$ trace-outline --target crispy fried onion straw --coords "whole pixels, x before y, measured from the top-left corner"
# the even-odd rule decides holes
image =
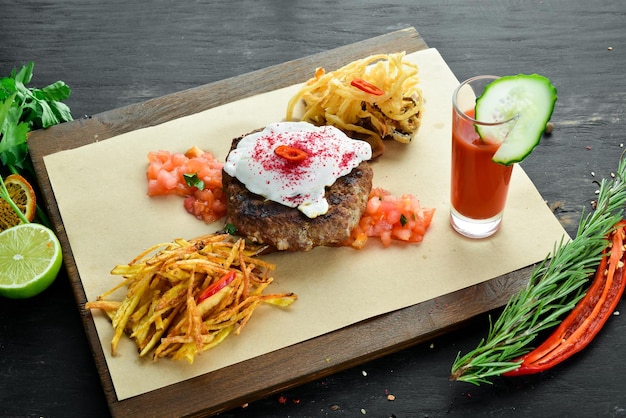
[[[296,104],[304,102],[304,113],[299,119],[318,125],[333,125],[347,133],[350,137],[366,140],[372,146],[373,158],[381,155],[384,150],[383,140],[392,139],[404,143],[409,143],[420,127],[423,107],[422,91],[419,87],[418,68],[415,64],[404,60],[405,52],[390,54],[378,54],[352,62],[341,68],[328,73],[322,68],[317,68],[314,77],[308,80],[288,104],[285,120],[295,120]],[[377,91],[373,94],[354,85],[364,81],[374,86]]]
[[[256,307],[263,303],[284,307],[291,305],[298,297],[292,293],[262,295],[263,291],[273,280],[269,275],[275,266],[258,258],[258,254],[265,248],[247,246],[243,239],[235,240],[227,234],[210,234],[187,241],[179,238],[170,243],[158,244],[141,253],[127,265],[117,265],[110,274],[123,276],[125,280],[107,292],[99,296],[97,301],[87,302],[85,308],[103,310],[110,318],[115,331],[110,350],[113,355],[124,332],[137,344],[140,358],[151,352],[155,361],[159,358],[185,359],[192,364],[195,356],[219,344],[231,333],[238,335],[251,316]],[[105,300],[122,287],[127,287],[127,293],[122,301]]]

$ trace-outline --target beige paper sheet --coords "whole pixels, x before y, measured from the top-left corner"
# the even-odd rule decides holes
[[[330,332],[380,314],[396,310],[482,282],[541,260],[566,233],[547,207],[532,183],[520,167],[515,167],[502,229],[491,239],[476,241],[465,239],[454,233],[448,223],[451,117],[451,94],[458,82],[436,49],[430,49],[411,54],[406,58],[418,64],[426,106],[420,131],[410,145],[391,143],[381,160],[374,163],[374,185],[385,188],[395,194],[414,193],[425,206],[436,207],[437,211],[423,244],[398,244],[386,250],[373,238],[361,252],[346,248],[319,248],[307,253],[274,254],[265,258],[277,264],[275,281],[267,291],[294,291],[300,299],[288,310],[265,306],[258,309],[240,336],[232,336],[216,348],[199,356],[193,364],[165,360],[155,363],[138,359],[133,343],[124,338],[115,357],[108,355],[113,328],[103,315],[95,314],[96,325],[117,395],[121,400],[196,376]],[[44,159],[87,297],[91,301],[119,281],[108,273],[115,264],[126,263],[148,246],[180,237],[192,238],[217,229],[222,225],[205,225],[185,212],[180,197],[150,198],[146,195],[145,171],[148,151],[160,149],[181,152],[196,144],[224,159],[232,138],[270,123],[282,120],[288,100],[299,88],[294,86],[239,101],[153,127],[135,131],[79,148],[50,155]]]

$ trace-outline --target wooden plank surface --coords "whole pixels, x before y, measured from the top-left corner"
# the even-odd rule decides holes
[[[89,313],[82,308],[86,299],[55,200],[42,158],[52,153],[107,139],[125,132],[161,123],[217,106],[231,101],[305,81],[316,67],[335,68],[348,62],[371,54],[403,50],[413,52],[428,47],[414,28],[407,28],[357,43],[261,70],[117,109],[33,133],[29,139],[32,159],[51,218],[65,250],[65,262],[110,408],[115,416],[135,416],[146,412],[153,416],[190,415],[222,412],[254,400],[388,354],[445,332],[474,316],[503,305],[511,294],[521,286],[528,275],[529,268],[448,295],[368,320],[338,331],[183,382],[122,401],[117,400],[94,324]],[[327,362],[330,353],[327,347],[332,347],[332,362]]]

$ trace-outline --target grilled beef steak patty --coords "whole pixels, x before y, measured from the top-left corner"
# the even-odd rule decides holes
[[[245,186],[235,178],[223,172],[223,189],[226,197],[227,213],[227,221],[237,228],[238,234],[256,242],[270,245],[279,250],[300,251],[308,251],[317,246],[328,246],[339,245],[348,238],[351,231],[358,223],[365,209],[372,186],[373,171],[368,162],[362,162],[347,175],[338,178],[332,186],[326,188],[326,198],[329,204],[328,213],[310,219],[296,208],[292,208],[264,198],[247,190]],[[231,149],[235,148],[243,136],[234,140]]]

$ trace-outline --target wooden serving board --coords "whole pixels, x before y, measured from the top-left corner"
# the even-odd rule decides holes
[[[532,267],[527,267],[491,280],[403,309],[379,316],[313,339],[188,380],[121,401],[117,398],[91,314],[84,310],[86,297],[45,166],[43,157],[57,152],[104,140],[124,133],[159,124],[247,97],[303,82],[315,67],[336,68],[346,63],[372,54],[403,50],[409,53],[428,48],[415,29],[408,28],[371,39],[243,75],[117,109],[31,133],[29,140],[30,152],[46,207],[64,250],[64,261],[110,408],[112,415],[121,417],[142,415],[159,416],[215,414],[289,388],[320,378],[421,342],[453,329],[472,317],[504,305],[510,296],[524,285]],[[332,347],[332,364],[328,363],[329,347]]]

